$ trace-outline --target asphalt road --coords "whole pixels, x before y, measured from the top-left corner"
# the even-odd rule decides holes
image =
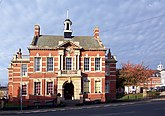
[[[42,112],[38,111],[30,113],[22,114],[15,114],[18,116],[18,115],[21,116],[41,116],[165,116],[165,100],[160,100],[162,101],[151,101],[139,103],[126,104],[116,105],[111,106],[111,105],[106,104],[102,105],[104,104],[94,106],[90,106],[71,108],[69,109],[65,108],[58,110],[53,109],[48,111],[44,111]]]

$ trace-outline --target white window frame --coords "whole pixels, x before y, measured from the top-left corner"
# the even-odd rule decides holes
[[[47,67],[46,65],[47,72],[53,72],[54,70],[54,57],[47,57],[46,60]],[[48,58],[52,58],[53,60],[53,68],[52,66],[53,70],[48,70]]]
[[[45,85],[45,95],[48,96],[55,94],[54,93],[54,81],[50,80],[46,80],[45,83],[46,87]],[[48,82],[52,82],[53,84],[52,90],[52,94],[47,94],[47,84]]]
[[[71,70],[73,69],[73,58],[71,57],[65,57],[65,70],[68,70],[67,67],[67,60],[68,58],[71,59],[71,67],[70,68],[72,69],[68,69]]]
[[[100,93],[98,94],[102,93],[102,79],[95,79],[94,82],[94,93],[97,93],[95,94]],[[100,91],[98,92],[96,92],[96,82],[100,82]]]
[[[109,64],[105,64],[105,75],[108,76],[110,75],[110,68]]]
[[[91,58],[89,57],[84,57],[84,63],[83,61],[84,67],[83,65],[84,69],[84,72],[88,72],[91,71]],[[88,58],[89,60],[89,70],[85,70],[85,58]]]
[[[33,94],[36,96],[41,96],[42,94],[42,81],[37,79],[37,81],[36,79],[33,83]],[[35,92],[35,82],[40,82],[41,86],[40,87],[40,95],[36,95]]]
[[[28,84],[27,83],[23,83],[25,84],[21,84],[23,85],[21,86],[26,85],[26,95],[21,94],[23,95],[21,96],[27,96],[28,94]],[[23,86],[22,88],[21,92],[23,89]],[[22,92],[22,93],[23,93],[24,92]]]
[[[98,72],[102,70],[102,65],[101,64],[102,62],[101,57],[95,57],[94,60],[94,65],[95,63],[94,67],[96,72]],[[96,58],[99,58],[100,59],[100,63],[99,66],[100,64],[99,70],[96,70]]]
[[[28,72],[28,64],[21,64],[21,75],[22,77],[26,77]],[[26,65],[26,72],[23,72],[23,65]]]
[[[84,82],[87,82],[87,80],[89,84],[89,88],[87,89],[89,89],[89,93],[87,93],[85,94],[90,94],[91,92],[91,80],[88,78],[84,77],[83,80],[83,93],[85,93],[84,91]]]
[[[105,93],[110,93],[110,81],[106,81],[105,86]]]
[[[40,72],[42,71],[42,58],[40,57],[34,57],[34,72]],[[36,71],[36,58],[40,58],[40,70],[38,71],[39,70]]]

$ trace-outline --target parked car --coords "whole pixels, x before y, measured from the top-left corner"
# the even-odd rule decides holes
[[[157,86],[159,87],[155,87],[154,90],[158,92],[160,92],[165,91],[165,86]]]

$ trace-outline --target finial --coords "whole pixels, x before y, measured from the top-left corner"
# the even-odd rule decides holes
[[[110,47],[108,52],[109,54],[110,52]]]
[[[69,13],[68,15],[69,11],[68,9],[67,12],[67,19],[69,19]]]

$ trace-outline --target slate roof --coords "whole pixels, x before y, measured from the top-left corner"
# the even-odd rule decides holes
[[[31,43],[29,48],[45,48],[54,49],[59,45],[59,41],[64,41],[64,42],[66,41],[79,42],[79,46],[80,46],[84,49],[100,49],[105,50],[105,47],[99,44],[98,40],[94,39],[94,37],[92,36],[72,36],[72,38],[70,39],[64,39],[64,36],[59,36],[43,35],[39,35],[41,36],[37,38],[35,37],[33,38],[32,43]]]

